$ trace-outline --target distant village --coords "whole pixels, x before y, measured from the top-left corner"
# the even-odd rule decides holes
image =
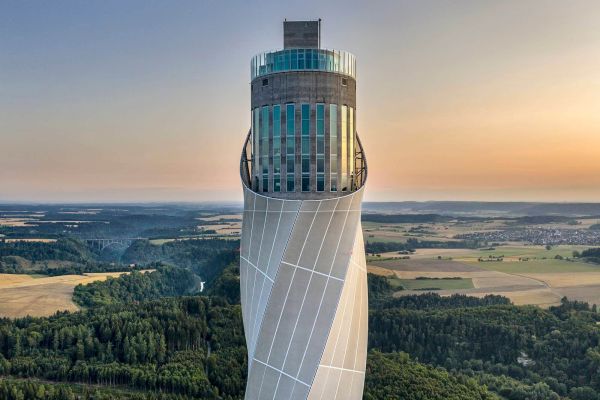
[[[490,243],[495,242],[524,242],[536,245],[600,245],[600,230],[584,229],[552,229],[539,227],[537,228],[515,229],[500,230],[498,231],[478,232],[456,235],[455,238],[460,239],[467,239]]]

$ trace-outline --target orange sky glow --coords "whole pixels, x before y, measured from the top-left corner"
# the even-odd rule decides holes
[[[225,8],[217,2],[189,2],[181,10],[130,7],[120,19],[111,18],[121,9],[107,1],[103,14],[72,4],[82,23],[63,20],[64,9],[50,12],[41,7],[0,10],[0,14],[12,13],[12,25],[0,34],[0,98],[0,201],[195,201],[242,200],[238,164],[241,147],[249,125],[249,59],[255,53],[281,46],[282,19],[323,17],[323,46],[348,50],[358,56],[357,128],[365,147],[369,169],[367,201],[439,200],[542,201],[600,201],[600,3],[593,1],[445,1],[357,3],[351,14],[340,16],[340,5],[317,2],[288,6],[274,2],[255,7],[240,2],[235,10]],[[210,35],[217,28],[221,35]]]

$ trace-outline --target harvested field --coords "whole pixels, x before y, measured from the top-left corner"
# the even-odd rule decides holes
[[[206,229],[214,229],[218,235],[240,235],[241,233],[241,223],[229,223],[231,224],[223,225],[208,225]]]
[[[583,286],[565,287],[553,290],[557,293],[562,297],[565,296],[572,300],[584,301],[593,304],[600,305],[600,285],[587,285]]]
[[[544,260],[540,259],[526,261],[480,262],[473,261],[468,263],[483,269],[491,270],[515,274],[556,273],[581,273],[600,272],[600,267],[588,263],[551,259]]]
[[[530,277],[544,282],[554,288],[576,287],[600,285],[600,271],[596,272],[565,273],[533,273],[521,274],[524,276]]]
[[[196,219],[204,221],[210,221],[231,220],[242,220],[242,215],[240,214],[218,214],[220,215],[216,215],[208,217],[200,217],[196,218]]]
[[[4,239],[4,241],[8,243],[17,242],[32,242],[49,243],[53,243],[57,241],[57,239],[37,238],[24,238],[22,239]]]
[[[392,276],[394,275],[394,271],[384,268],[376,266],[370,265],[367,268],[369,273],[376,274],[374,275],[388,276]]]
[[[75,311],[79,308],[72,300],[73,288],[79,284],[86,284],[100,280],[105,280],[108,276],[116,277],[128,272],[119,272],[115,273],[90,273],[83,275],[68,275],[52,277],[34,277],[29,275],[7,274],[0,274],[0,317],[9,317],[14,318],[28,316],[48,316],[62,310]]]
[[[0,217],[0,226],[12,227],[16,227],[37,226],[33,223],[38,221],[37,219],[29,218],[10,218]]]
[[[544,308],[560,304],[562,296],[551,289],[547,288],[543,289],[519,290],[507,292],[495,292],[492,294],[508,297],[516,305],[536,305]],[[474,292],[467,294],[477,297],[483,297],[489,294],[488,292]]]

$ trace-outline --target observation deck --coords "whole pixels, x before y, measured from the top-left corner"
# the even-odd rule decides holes
[[[317,71],[337,73],[343,75],[356,79],[356,59],[353,54],[342,50],[306,48],[308,49],[285,49],[260,53],[254,56],[251,60],[251,80],[274,73],[304,71]]]

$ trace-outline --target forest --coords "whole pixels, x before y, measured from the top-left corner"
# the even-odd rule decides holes
[[[584,258],[586,261],[597,264],[600,264],[600,248],[591,248],[581,252],[580,257]]]
[[[405,251],[413,251],[417,249],[433,248],[440,249],[478,249],[486,244],[476,240],[444,241],[421,240],[413,238],[408,238],[405,243],[403,242],[392,241],[388,242],[371,241],[367,240],[365,246],[365,250],[367,254],[379,254],[388,252]]]
[[[136,242],[125,255],[128,261],[138,262],[140,271],[75,288],[74,299],[83,309],[78,312],[61,312],[45,318],[0,319],[0,399],[95,399],[174,399],[242,399],[244,394],[247,362],[239,299],[239,273],[236,256],[238,242],[195,240],[150,247],[147,241]],[[516,306],[500,295],[477,298],[460,295],[445,298],[435,294],[392,297],[394,289],[386,277],[369,275],[370,314],[369,319],[369,351],[364,399],[440,400],[444,399],[565,400],[600,400],[600,317],[595,306],[563,299],[560,306],[543,309],[532,306]],[[60,253],[57,257],[86,258],[85,252],[72,251],[76,243],[62,242],[53,246],[37,246],[40,259]],[[199,293],[199,280],[207,281],[207,291]]]
[[[227,268],[215,282],[208,296],[180,296],[190,289],[180,283],[189,271],[178,268],[155,265],[155,272],[133,274],[76,289],[76,300],[89,307],[83,312],[63,313],[47,318],[4,319],[0,321],[0,372],[2,376],[0,388],[6,399],[33,398],[47,399],[80,397],[86,399],[120,398],[129,399],[168,399],[173,398],[242,399],[245,383],[246,357],[240,307],[236,295],[238,279],[236,266]],[[371,399],[385,398],[384,393],[403,393],[415,378],[421,383],[414,395],[428,393],[430,386],[439,387],[437,398],[475,399],[492,399],[482,385],[463,377],[451,377],[447,372],[411,361],[407,354],[397,353],[389,354],[373,353],[369,359],[370,378],[365,397]],[[144,288],[133,295],[128,292],[134,284]],[[387,387],[387,379],[393,379],[395,386]],[[396,368],[387,368],[390,363]]]

